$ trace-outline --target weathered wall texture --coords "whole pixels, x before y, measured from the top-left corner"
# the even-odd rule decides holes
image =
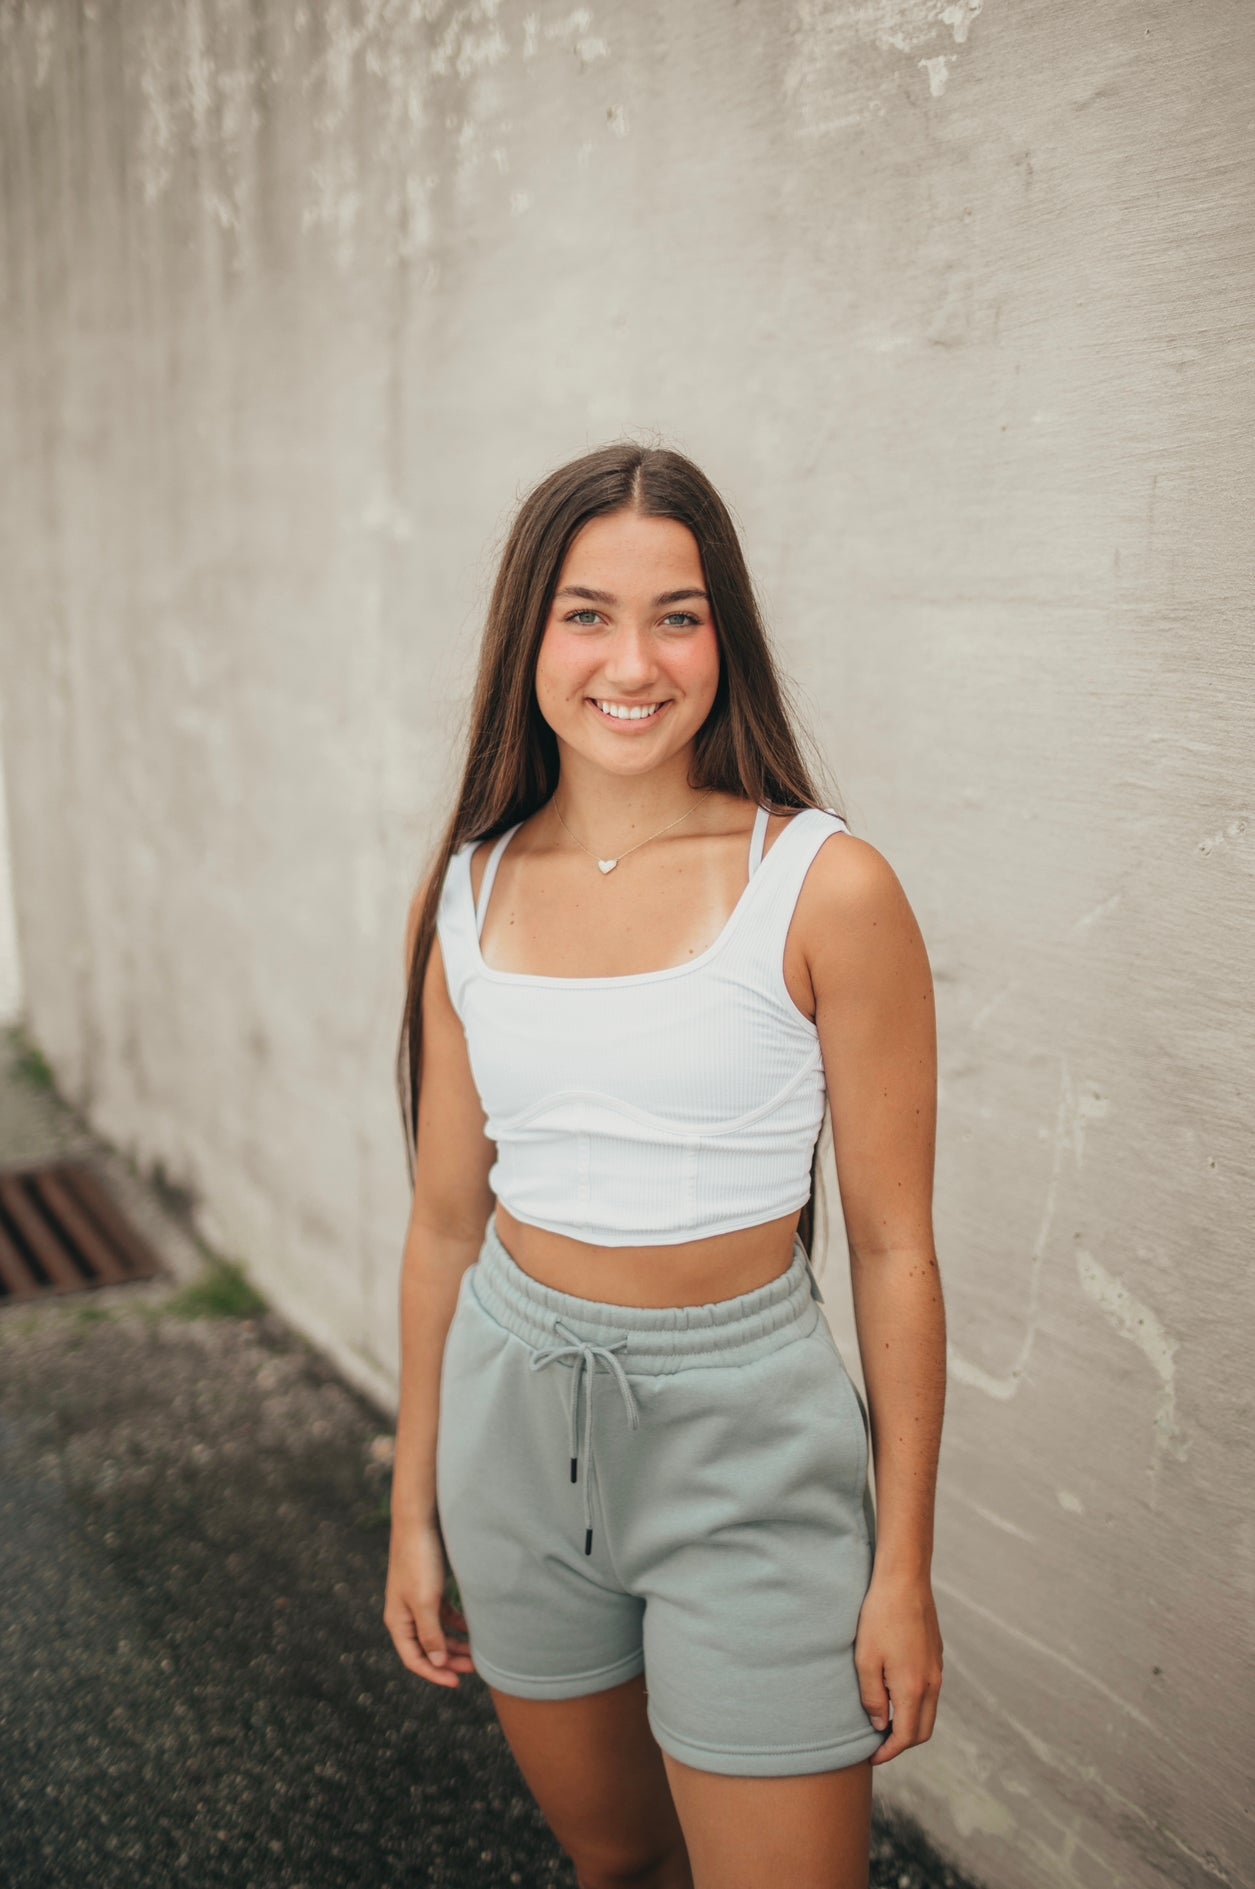
[[[494,550],[519,492],[557,461],[629,428],[692,451],[734,502],[788,664],[854,824],[892,859],[922,920],[937,976],[942,1061],[937,1223],[953,1346],[935,1572],[946,1646],[946,1686],[935,1739],[877,1774],[881,1798],[913,1808],[957,1861],[1002,1889],[1124,1889],[1250,1883],[1252,1519],[1252,865],[1253,15],[1246,1],[744,0],[738,5],[113,0],[58,6],[0,4],[4,750],[28,1016],[63,1085],[104,1132],[196,1193],[204,1229],[363,1384],[389,1394],[406,1174],[391,1084],[406,902],[452,788],[450,772]],[[853,1360],[851,1317],[837,1290],[834,1321]]]
[[[11,859],[8,834],[8,819],[2,763],[2,750],[0,750],[0,1025],[7,1025],[21,1020],[24,1011],[20,955],[18,949]],[[3,723],[0,703],[0,730]]]

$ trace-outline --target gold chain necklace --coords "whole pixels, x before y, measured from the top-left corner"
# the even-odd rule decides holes
[[[607,874],[619,863],[619,859],[642,846],[680,822],[693,812],[697,802],[678,818],[628,849],[615,858],[604,859],[599,857],[580,842],[563,819],[555,799],[553,802],[554,810],[560,822],[578,846],[597,860],[599,868],[603,875]],[[714,790],[706,788],[703,792],[703,797]]]

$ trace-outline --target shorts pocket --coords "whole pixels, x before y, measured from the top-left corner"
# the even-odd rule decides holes
[[[819,1312],[814,1335],[827,1355],[825,1366],[826,1385],[823,1406],[824,1410],[836,1410],[838,1428],[843,1441],[843,1459],[845,1459],[849,1440],[853,1440],[856,1475],[854,1492],[862,1506],[867,1486],[870,1450],[869,1427],[865,1406],[825,1317]]]
[[[465,1350],[469,1335],[468,1328],[473,1308],[470,1304],[472,1266],[463,1274],[453,1315],[447,1330],[440,1366],[440,1397],[442,1406],[449,1386],[466,1370]]]
[[[493,1417],[492,1402],[500,1384],[496,1361],[507,1335],[486,1316],[473,1291],[473,1267],[464,1275],[452,1320],[447,1331],[440,1369],[435,1463],[438,1495],[448,1506],[472,1474],[473,1451]]]

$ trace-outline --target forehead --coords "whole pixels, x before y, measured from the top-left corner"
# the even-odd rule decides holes
[[[702,582],[702,565],[697,541],[688,527],[676,519],[646,517],[634,513],[616,513],[591,519],[575,536],[563,561],[559,582],[615,578],[615,584],[606,583],[606,588],[619,588],[622,594],[654,587],[660,573],[698,583]]]

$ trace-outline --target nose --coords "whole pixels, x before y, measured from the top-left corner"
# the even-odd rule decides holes
[[[648,632],[620,624],[615,631],[609,651],[603,663],[603,669],[608,684],[625,695],[640,694],[648,688],[658,671]]]

